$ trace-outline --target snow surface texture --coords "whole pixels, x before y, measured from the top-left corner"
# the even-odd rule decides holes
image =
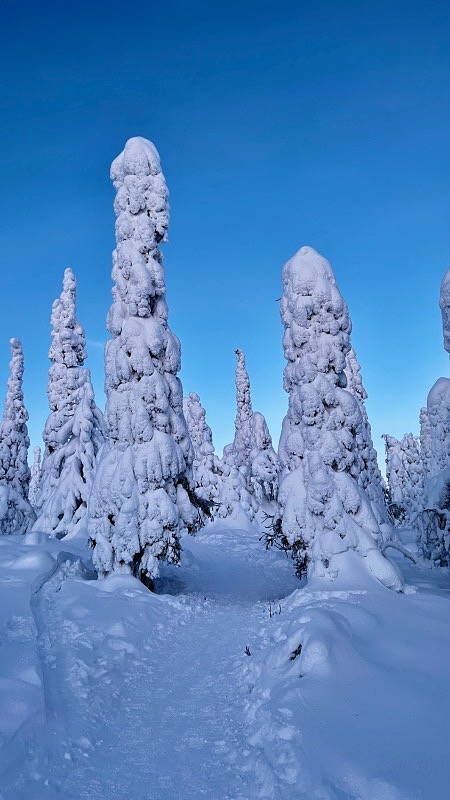
[[[223,524],[184,539],[181,567],[162,566],[154,595],[130,576],[113,576],[97,582],[83,562],[86,555],[76,539],[60,541],[38,533],[0,538],[0,800],[224,800],[447,800],[450,777],[447,730],[450,711],[448,668],[450,629],[448,578],[442,572],[411,568],[406,577],[418,587],[408,594],[389,592],[367,574],[366,584],[354,589],[339,581],[327,586],[320,580],[303,586],[293,577],[291,563],[278,550],[265,551],[257,532],[233,529]]]
[[[346,304],[340,294],[329,262],[311,248],[303,247],[284,265],[281,315],[285,330],[283,344],[287,364],[284,371],[284,387],[289,395],[289,409],[283,423],[279,447],[279,455],[283,470],[279,493],[279,517],[274,526],[283,546],[291,549],[301,571],[307,566],[309,577],[318,576],[334,579],[350,564],[349,553],[353,551],[359,554],[359,569],[371,572],[385,585],[396,590],[401,590],[402,580],[394,565],[383,556],[379,548],[381,533],[368,496],[358,482],[361,466],[360,442],[364,439],[363,422],[359,401],[346,388],[346,357],[350,350],[351,325]]]
[[[33,466],[35,478],[33,485],[33,499],[38,517],[34,527],[55,537],[74,536],[86,528],[87,505],[92,486],[98,452],[104,441],[102,414],[95,405],[93,389],[89,370],[83,367],[86,356],[84,330],[76,318],[76,282],[72,270],[65,269],[62,294],[53,304],[51,320],[52,330],[52,343],[48,354],[52,364],[50,368],[47,394],[51,413],[46,422],[43,435],[45,449],[42,467]]]
[[[130,573],[150,581],[158,575],[158,560],[179,561],[179,532],[194,530],[199,523],[199,514],[191,502],[192,463],[194,455],[182,409],[182,385],[176,374],[180,368],[180,343],[168,326],[164,269],[159,244],[166,241],[169,219],[168,192],[154,144],[137,136],[129,140],[111,166],[111,177],[117,192],[114,207],[116,215],[116,248],[113,254],[113,302],[108,315],[107,326],[112,338],[107,343],[105,353],[105,386],[107,401],[105,414],[109,438],[103,450],[96,474],[89,509],[89,531],[94,548],[94,563],[101,577],[113,572]]]
[[[24,359],[21,342],[15,338],[10,340],[11,351],[10,372],[5,400],[3,417],[0,427],[0,534],[25,533],[35,521],[35,514],[28,500],[30,475],[27,459],[29,441],[27,425],[28,413],[24,405],[23,388]]]

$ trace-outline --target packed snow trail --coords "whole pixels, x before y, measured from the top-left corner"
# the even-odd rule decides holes
[[[0,800],[292,800],[447,800],[450,772],[447,750],[450,706],[448,655],[450,648],[450,585],[448,572],[401,563],[407,582],[404,593],[394,593],[356,570],[331,583],[312,580],[302,588],[294,577],[292,563],[278,551],[265,551],[255,532],[214,528],[184,539],[182,567],[165,567],[154,594],[129,576],[95,580],[83,564],[87,550],[74,540],[59,541],[40,534],[0,537]],[[359,566],[359,555],[353,554],[354,567]]]
[[[162,594],[153,595],[132,578],[111,578],[101,582],[83,579],[75,557],[60,556],[59,563],[36,590],[32,604],[37,628],[48,721],[28,747],[28,759],[19,777],[9,775],[10,785],[2,791],[5,800],[50,798],[112,800],[123,798],[158,800],[254,800],[259,796],[243,725],[243,710],[247,690],[239,678],[258,629],[278,600],[298,586],[290,561],[275,553],[266,553],[255,533],[228,530],[185,540],[185,564],[178,570],[167,568],[158,585]]]

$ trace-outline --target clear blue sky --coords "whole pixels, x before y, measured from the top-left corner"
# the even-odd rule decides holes
[[[51,303],[60,291],[64,267],[71,266],[78,279],[79,317],[87,332],[90,367],[99,404],[103,406],[103,355],[106,313],[109,306],[114,224],[109,166],[130,136],[143,135],[158,147],[170,192],[171,226],[165,257],[170,324],[182,342],[184,390],[199,392],[219,449],[232,438],[234,419],[234,348],[246,351],[255,408],[266,414],[276,444],[288,400],[282,389],[283,355],[279,305],[281,265],[302,245],[312,245],[330,260],[353,319],[353,342],[361,363],[376,447],[382,453],[381,433],[418,432],[418,414],[436,377],[448,374],[448,359],[443,347],[438,301],[440,280],[450,264],[450,10],[449,2],[226,2],[44,2],[1,1],[1,115],[0,136],[1,202],[0,387],[6,388],[10,336],[23,339],[26,362],[25,389],[32,441],[37,444],[48,412],[46,394]]]

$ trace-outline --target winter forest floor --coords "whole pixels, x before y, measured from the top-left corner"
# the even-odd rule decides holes
[[[117,577],[97,582],[81,562],[89,563],[89,553],[76,542],[51,540],[39,534],[0,538],[0,800],[82,799],[111,800],[365,800],[448,800],[450,784],[449,735],[450,575],[399,563],[409,585],[407,593],[398,595],[370,580],[367,585],[299,584],[289,560],[277,551],[265,552],[256,532],[215,528],[184,540],[182,567],[165,568],[154,595],[133,579]]]

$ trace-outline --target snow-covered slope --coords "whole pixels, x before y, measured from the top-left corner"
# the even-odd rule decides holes
[[[91,579],[88,553],[73,541],[58,541],[38,533],[0,538],[0,800],[84,800],[201,800],[447,800],[450,772],[447,750],[450,705],[448,657],[450,643],[449,582],[446,574],[416,569],[407,576],[416,588],[403,595],[388,591],[373,578],[352,587],[347,574],[325,592],[312,582],[305,588],[294,576],[292,562],[274,549],[266,553],[255,531],[220,527],[219,523],[194,537],[184,537],[181,567],[163,565],[154,595],[131,576],[112,576],[101,581]]]

